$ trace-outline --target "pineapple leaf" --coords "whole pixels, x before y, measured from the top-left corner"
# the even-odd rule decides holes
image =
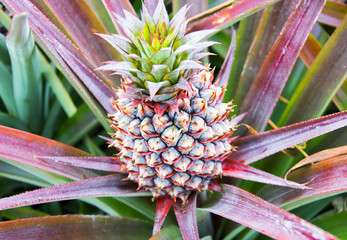
[[[142,5],[146,8],[150,15],[153,15],[156,9],[160,3],[161,1],[163,4],[163,0],[144,0],[144,5]]]
[[[294,10],[291,14],[282,31],[271,50],[245,98],[240,108],[240,112],[244,112],[249,111],[249,114],[244,118],[244,123],[251,125],[255,130],[260,131],[264,130],[278,100],[302,47],[304,44],[314,24],[316,19],[324,5],[325,0],[311,1],[300,1]]]
[[[155,219],[153,230],[153,235],[157,234],[160,230],[161,226],[162,226],[167,215],[170,209],[173,204],[174,200],[172,198],[168,197],[157,198],[156,210]]]
[[[304,62],[306,66],[311,67],[312,64],[321,50],[322,48],[321,44],[319,42],[314,36],[311,32],[305,43],[300,53],[300,57],[303,62]]]
[[[42,71],[39,59],[38,50],[35,44],[33,36],[28,23],[28,15],[24,13],[14,15],[9,33],[6,39],[6,43],[11,60],[13,84],[13,93],[14,101],[13,103],[16,107],[19,119],[33,132],[38,133],[42,124],[42,90],[43,86],[41,77]]]
[[[63,156],[59,157],[53,156],[38,156],[37,158],[44,161],[48,161],[66,164],[71,166],[84,168],[91,169],[106,171],[122,173],[126,173],[126,172],[122,167],[119,161],[114,157],[75,157]]]
[[[45,163],[39,160],[36,156],[93,156],[85,152],[67,145],[39,136],[2,126],[0,126],[0,157],[6,159],[28,165],[54,173],[73,179],[82,179],[85,177],[92,177],[96,175],[92,171],[84,170],[78,168],[57,163]]]
[[[65,215],[61,216],[55,216],[41,217],[2,222],[0,224],[0,238],[5,239],[53,239],[58,237],[62,239],[77,239],[77,238],[86,240],[99,239],[111,239],[117,236],[122,236],[122,239],[126,240],[139,239],[148,239],[151,235],[150,231],[151,223],[143,220],[112,216],[94,215]]]
[[[285,110],[278,124],[282,126],[288,124],[305,120],[321,116],[324,112],[338,90],[347,78],[347,54],[344,53],[347,51],[347,17],[346,17],[329,39],[300,83]]]
[[[67,50],[57,39],[52,38],[50,39],[56,48],[59,53],[66,62],[69,62],[69,65],[74,72],[75,72],[88,88],[90,91],[108,113],[113,113],[114,111],[109,100],[111,98],[116,97],[114,91],[108,86],[89,68],[85,65],[83,63],[77,56]],[[47,37],[50,38],[50,36]]]
[[[248,0],[238,1],[230,0],[212,9],[206,11],[202,13],[195,17],[188,19],[189,23],[188,28],[188,32],[193,32],[204,29],[211,29],[215,28],[222,29],[230,26],[242,19],[266,7],[278,2],[278,0]]]
[[[273,186],[271,188],[267,186],[258,194],[267,201],[268,201],[287,210],[293,209],[298,207],[323,198],[336,195],[347,191],[347,178],[345,173],[347,170],[347,147],[346,146],[338,148],[330,149],[315,154],[308,157],[309,161],[313,160],[315,163],[307,165],[290,173],[288,178],[297,182],[310,182],[308,186],[313,189],[303,191],[296,189],[291,189]]]
[[[343,19],[347,14],[347,5],[339,2],[331,1],[327,1],[318,19],[318,21],[331,26],[338,27]]]
[[[297,5],[298,1],[281,1],[277,3],[264,10],[263,14],[259,20],[259,23],[255,33],[253,41],[247,53],[247,57],[244,64],[241,75],[239,80],[237,84],[235,84],[235,93],[234,104],[236,105],[235,112],[237,112],[246,96],[251,86],[259,71],[280,33],[288,18],[293,11],[295,6]],[[250,33],[246,32],[245,34],[247,35]],[[241,46],[244,44],[242,41]]]
[[[267,202],[260,198],[246,191],[234,186],[223,184],[224,194],[220,194],[215,201],[204,206],[201,210],[207,211],[237,222],[247,226],[266,235],[276,239],[286,237],[286,239],[303,239],[304,235],[307,239],[315,238],[328,239],[337,239],[337,238],[300,218],[272,204]],[[259,222],[259,218],[263,219]]]
[[[340,224],[346,222],[347,222],[347,213],[345,210],[344,212],[340,212],[336,214],[330,216],[322,217],[313,221],[314,224],[323,229],[329,232],[333,233],[333,234],[341,239],[347,239],[347,230],[343,224]]]
[[[182,235],[185,240],[192,240],[199,239],[199,235],[198,230],[196,214],[196,202],[197,194],[195,191],[188,199],[186,203],[182,206],[181,203],[177,202],[173,204],[174,210]]]
[[[117,174],[115,175],[111,175],[96,177],[48,187],[27,192],[10,197],[0,199],[0,210],[8,209],[23,206],[29,206],[35,204],[58,201],[63,200],[83,198],[89,197],[112,196],[124,197],[133,196],[146,196],[150,193],[142,191],[136,191],[136,185],[128,181],[120,181],[126,176]]]
[[[109,129],[108,123],[105,122],[105,113],[100,106],[91,95],[86,88],[71,70],[66,63],[61,57],[53,45],[51,41],[47,39],[47,36],[50,36],[55,39],[59,39],[60,43],[70,52],[77,56],[80,61],[81,61],[92,69],[91,65],[80,52],[78,52],[72,43],[67,38],[55,25],[30,2],[28,0],[20,1],[7,0],[2,2],[12,13],[21,12],[28,12],[29,19],[29,24],[32,30],[38,38],[40,46],[42,47],[55,63],[59,65],[61,69],[67,78],[81,96],[89,106],[98,118],[100,122],[104,124],[105,129]]]
[[[225,176],[238,178],[248,180],[265,183],[269,184],[295,188],[304,189],[309,189],[308,187],[295,183],[296,182],[287,181],[284,179],[252,167],[234,160],[230,159],[223,161],[223,175]]]
[[[234,160],[241,161],[247,164],[257,161],[265,157],[300,143],[334,130],[347,126],[347,111],[334,114],[303,122],[258,134],[237,139],[232,142],[233,145],[238,146],[238,150],[231,153],[230,158]]]
[[[102,33],[106,33],[108,32],[85,1],[79,1],[71,2],[67,8],[66,6],[66,2],[62,0],[45,0],[45,2],[50,9],[59,20],[70,35],[72,39],[81,50],[83,52],[88,56],[88,60],[93,63],[94,67],[99,66],[105,61],[112,59],[119,59],[119,54],[103,40],[94,34],[95,32]],[[84,36],[90,36],[87,38]]]
[[[218,86],[225,86],[229,83],[228,82],[231,70],[233,65],[235,52],[236,48],[236,32],[234,28],[232,28],[232,39],[226,58],[215,81],[218,83]]]

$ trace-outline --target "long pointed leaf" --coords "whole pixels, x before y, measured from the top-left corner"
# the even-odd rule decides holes
[[[264,10],[257,29],[255,33],[253,41],[247,54],[245,65],[240,67],[244,69],[239,80],[237,87],[236,85],[234,103],[236,106],[236,112],[240,108],[241,104],[245,97],[265,60],[278,36],[289,17],[295,6],[298,2],[298,0],[293,1],[281,1],[275,4]]]
[[[236,47],[236,33],[233,27],[232,30],[232,40],[225,60],[216,79],[217,82],[218,80],[218,86],[223,86],[225,87],[228,83],[229,78],[230,74],[233,64]]]
[[[105,109],[109,113],[114,113],[114,110],[109,100],[111,98],[116,96],[114,91],[108,86],[86,66],[80,61],[78,57],[73,54],[73,53],[68,51],[58,40],[48,35],[47,38],[50,39],[57,50],[64,60],[68,63],[71,68],[80,78],[83,82],[86,87],[92,92],[94,96]]]
[[[11,58],[11,62],[13,81],[14,100],[13,104],[16,105],[18,115],[20,120],[28,126],[30,130],[38,134],[42,125],[42,89],[41,66],[39,63],[39,57],[37,48],[34,41],[34,38],[28,24],[28,17],[26,13],[21,14],[16,14],[13,18],[10,30],[6,40],[6,44]]]
[[[108,175],[106,176],[96,177],[63,184],[40,189],[35,190],[10,197],[0,199],[0,210],[8,209],[17,207],[56,201],[90,197],[115,196],[119,197],[136,196],[145,196],[149,194],[148,192],[136,191],[136,185],[129,181],[122,181],[125,175]]]
[[[163,197],[157,199],[156,210],[154,225],[153,230],[153,235],[157,234],[160,230],[161,226],[162,226],[167,215],[170,209],[173,204],[173,199],[170,197]]]
[[[223,161],[223,175],[225,176],[238,178],[248,180],[264,183],[275,185],[277,185],[287,187],[291,187],[303,189],[309,189],[306,187],[298,184],[294,182],[289,181],[285,181],[285,179],[276,176],[260,170],[247,165],[237,161],[235,161],[231,159],[227,159]]]
[[[337,27],[341,22],[343,18],[347,15],[347,5],[332,1],[327,1],[318,19],[318,21],[319,21],[326,24]]]
[[[271,237],[277,239],[289,240],[296,239],[337,239],[337,238],[313,225],[278,207],[277,207],[250,193],[234,186],[227,185],[223,185],[223,189],[226,193],[221,195],[214,201],[201,209],[224,217],[242,224]]]
[[[347,146],[323,151],[310,156],[308,162],[316,162],[305,166],[290,173],[288,178],[297,182],[310,182],[308,186],[313,189],[302,191],[294,189],[285,189],[280,187],[264,188],[260,194],[265,199],[276,205],[288,210],[298,207],[316,200],[342,193],[347,191]]]
[[[258,131],[262,131],[264,130],[289,76],[291,71],[303,45],[311,30],[326,0],[311,0],[309,1],[301,1],[293,11],[265,61],[249,91],[240,109],[241,112],[249,111],[250,112],[246,117],[244,121]]]
[[[151,222],[136,219],[98,215],[94,216],[82,215],[66,215],[62,216],[52,216],[11,221],[1,222],[0,225],[0,239],[15,239],[19,240],[32,239],[63,239],[76,240],[81,239],[85,240],[106,239],[114,239],[119,237],[123,240],[143,239],[147,239],[151,236],[150,233]]]
[[[321,135],[334,130],[347,126],[347,111],[327,116],[296,124],[258,134],[237,139],[232,142],[233,145],[238,146],[238,150],[231,153],[232,154],[228,157],[234,160],[243,162],[247,164],[251,163],[295,145]]]
[[[101,66],[103,62],[115,59],[118,55],[115,50],[102,39],[98,37],[95,33],[107,33],[107,31],[85,1],[71,1],[66,8],[66,1],[62,0],[44,0],[47,5],[54,14],[60,21],[71,37],[76,44],[88,57],[89,61],[93,63],[95,67]]]
[[[123,169],[119,161],[117,161],[115,157],[67,157],[61,156],[63,157],[45,156],[38,156],[37,158],[41,160],[61,163],[72,166],[105,171],[124,173],[127,173],[127,171]]]
[[[189,198],[187,202],[182,206],[180,202],[179,204],[178,202],[174,204],[174,209],[178,223],[179,226],[184,240],[192,240],[199,239],[199,235],[198,231],[196,215],[196,201],[197,195],[198,194],[194,193]]]
[[[222,29],[232,25],[236,22],[268,6],[277,2],[279,0],[248,0],[238,1],[230,0],[220,6],[218,6],[205,12],[204,12],[193,18],[188,19],[189,23],[188,28],[188,32],[198,31],[199,30],[217,28]]]
[[[56,64],[61,66],[61,69],[67,78],[74,87],[75,89],[82,97],[96,115],[105,128],[106,129],[110,130],[109,125],[106,120],[104,111],[91,95],[89,91],[85,87],[72,71],[56,50],[51,41],[46,38],[46,36],[50,36],[55,39],[59,39],[59,42],[70,52],[77,56],[79,60],[83,62],[85,65],[91,69],[93,68],[90,62],[88,62],[82,54],[76,50],[76,49],[63,33],[58,30],[56,26],[51,23],[29,0],[18,1],[12,0],[1,0],[7,9],[13,13],[20,12],[28,12],[29,19],[29,24],[31,28],[38,38],[38,42],[41,46]]]
[[[321,116],[328,106],[334,96],[343,83],[347,78],[347,26],[347,15],[340,25],[334,32],[322,49],[314,62],[295,92],[285,110],[278,124],[281,126],[292,123],[302,121]]]
[[[64,144],[39,136],[3,126],[0,126],[0,157],[6,159],[42,169],[54,173],[73,179],[82,179],[85,177],[92,177],[96,175],[93,172],[62,164],[56,163],[45,163],[39,160],[36,156],[83,156],[87,157],[92,155],[80,150]]]

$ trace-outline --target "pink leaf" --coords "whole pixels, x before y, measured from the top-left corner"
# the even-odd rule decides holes
[[[290,147],[334,130],[347,126],[347,111],[334,114],[303,122],[258,134],[237,139],[232,142],[233,145],[238,147],[237,151],[231,153],[230,158],[234,160],[243,162],[249,164]]]
[[[180,204],[182,203],[175,203],[174,205],[174,209],[177,220],[184,240],[194,240],[199,239],[199,238],[196,215],[196,202],[197,194],[193,193],[189,198],[187,202],[183,205]]]
[[[290,16],[264,63],[246,96],[240,109],[240,112],[249,112],[244,121],[258,131],[263,131],[266,126],[268,121],[284,87],[299,54],[316,20],[324,5],[325,0],[310,0],[306,1],[300,1]]]
[[[116,98],[115,92],[108,86],[80,60],[79,57],[75,55],[71,52],[66,49],[63,44],[61,44],[58,40],[48,34],[46,37],[49,39],[56,48],[58,52],[64,60],[68,63],[71,68],[79,77],[83,82],[85,86],[89,89],[94,96],[104,108],[107,112],[111,114],[115,112],[109,100],[111,97]]]
[[[223,185],[223,189],[226,193],[220,195],[217,199],[200,210],[208,211],[244,225],[271,237],[277,239],[287,240],[298,239],[337,239],[337,238],[300,218],[280,208],[275,206],[248,192],[231,185]]]
[[[85,168],[106,171],[123,173],[127,173],[127,171],[123,169],[120,162],[114,157],[66,157],[62,156],[58,157],[54,156],[37,156],[38,159],[49,162],[54,162],[61,163],[72,166]]]
[[[305,159],[302,163],[310,164],[290,173],[288,178],[294,181],[305,182],[310,182],[308,186],[311,188],[310,190],[300,191],[296,189],[286,189],[279,187],[273,187],[264,189],[261,194],[263,198],[278,206],[285,206],[286,209],[291,209],[304,204],[315,200],[316,199],[320,199],[324,196],[326,197],[347,191],[347,146],[342,146],[344,147],[335,148],[322,151],[312,155]]]
[[[238,178],[259,182],[287,187],[297,188],[304,189],[308,189],[308,187],[303,186],[294,182],[288,181],[286,183],[285,179],[276,176],[262,171],[247,165],[231,159],[228,158],[223,161],[222,166],[223,164],[223,175],[225,176]]]
[[[59,163],[49,163],[41,161],[36,156],[68,156],[89,157],[93,156],[88,153],[67,145],[39,136],[33,134],[10,128],[2,126],[0,126],[0,157],[6,159],[42,169],[72,179],[82,179],[96,176],[96,174],[91,171],[70,166]]]
[[[34,190],[10,197],[0,199],[0,210],[8,209],[17,207],[56,201],[90,197],[113,196],[123,197],[128,196],[141,196],[148,195],[148,192],[138,191],[136,193],[136,185],[129,181],[122,181],[125,175],[107,175],[109,176],[104,176],[86,179],[40,189]]]
[[[65,215],[63,216],[52,216],[14,220],[12,221],[2,221],[0,224],[0,239],[14,240],[35,239],[65,239],[74,240],[81,239],[85,240],[106,239],[114,239],[118,237],[122,239],[148,239],[150,236],[150,222],[142,220],[112,216],[98,215]]]
[[[256,11],[260,10],[265,7],[278,1],[276,0],[243,0],[241,1],[227,1],[230,3],[222,5],[221,9],[216,9],[211,16],[211,10],[204,12],[196,17],[189,19],[188,32],[192,32],[200,30],[218,28],[224,28],[231,25],[241,19]],[[219,6],[215,7],[218,8]]]
[[[327,1],[318,19],[318,21],[322,22],[322,23],[330,25],[335,27],[339,26],[342,20],[347,14],[347,5],[342,3],[331,1]]]
[[[157,234],[159,232],[162,225],[173,203],[173,199],[170,197],[162,197],[157,199],[156,211],[154,224],[153,231],[153,235]]]
[[[217,82],[218,80],[218,86],[225,86],[227,85],[229,80],[230,74],[233,64],[236,47],[236,33],[234,28],[232,28],[232,39],[227,55],[220,71],[216,79]]]

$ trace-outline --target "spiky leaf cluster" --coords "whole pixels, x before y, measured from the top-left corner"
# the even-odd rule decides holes
[[[170,21],[163,1],[160,1],[153,15],[151,17],[144,3],[141,14],[142,20],[124,10],[124,18],[118,15],[114,15],[122,29],[121,33],[117,35],[100,35],[124,56],[125,61],[111,61],[98,69],[112,71],[116,74],[120,74],[126,79],[128,83],[135,85],[129,89],[128,96],[136,98],[142,98],[156,102],[166,101],[173,98],[181,89],[187,90],[187,79],[193,72],[207,68],[197,61],[211,53],[201,51],[216,43],[211,41],[200,41],[215,31],[213,30],[206,30],[194,32],[186,34],[187,21],[186,16],[188,8],[185,5]]]

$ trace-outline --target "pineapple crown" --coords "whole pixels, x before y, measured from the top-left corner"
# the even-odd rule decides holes
[[[123,77],[123,88],[127,97],[147,101],[158,102],[167,101],[178,95],[182,91],[189,91],[191,76],[199,70],[205,70],[209,69],[198,61],[211,53],[201,51],[218,42],[210,41],[201,41],[206,37],[216,31],[214,30],[202,30],[186,34],[187,24],[187,16],[188,7],[184,6],[170,21],[163,0],[159,0],[156,9],[152,16],[147,9],[146,3],[143,3],[141,15],[142,20],[124,9],[124,17],[114,14],[116,20],[119,25],[119,34],[108,35],[106,34],[98,34],[112,45],[125,59],[125,61],[110,61],[97,69],[110,71]]]

